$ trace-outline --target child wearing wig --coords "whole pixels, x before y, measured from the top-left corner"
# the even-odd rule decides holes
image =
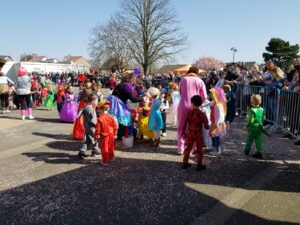
[[[215,87],[210,90],[212,99],[213,101],[210,103],[212,104],[211,111],[210,120],[211,118],[211,127],[210,134],[212,141],[212,145],[219,154],[221,154],[221,137],[223,137],[226,135],[226,131],[225,116],[227,111],[226,98],[223,89],[219,88],[220,87]]]
[[[147,93],[150,97],[151,95],[151,99],[153,102],[150,111],[150,113],[148,125],[149,130],[155,131],[155,134],[154,147],[159,147],[160,141],[161,130],[163,127],[164,126],[162,117],[160,109],[162,101],[162,98],[163,100],[165,94],[160,92],[160,90],[156,88],[152,87],[148,89]]]

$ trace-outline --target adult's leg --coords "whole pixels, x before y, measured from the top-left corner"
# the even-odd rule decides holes
[[[27,94],[25,98],[26,104],[28,117],[31,119],[33,119],[32,112],[32,97],[30,93],[28,96]]]
[[[117,140],[122,140],[122,138],[124,135],[125,130],[125,126],[123,124],[119,124],[119,127],[117,133]]]
[[[162,133],[166,133],[166,115],[167,117],[166,112],[161,112],[162,117],[163,121],[163,124]]]
[[[5,105],[4,100],[4,94],[0,94],[0,109],[4,110],[5,106],[3,105]]]
[[[183,125],[186,115],[183,110],[179,111],[178,112],[178,127],[177,131],[178,145],[178,152],[179,154],[183,154],[185,145],[185,140],[182,135],[183,131]]]

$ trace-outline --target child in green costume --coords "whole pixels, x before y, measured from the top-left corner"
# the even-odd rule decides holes
[[[263,143],[262,136],[265,131],[264,130],[263,124],[264,116],[264,110],[261,106],[260,108],[261,100],[261,96],[259,95],[254,95],[252,96],[251,97],[251,108],[249,109],[248,116],[248,121],[246,127],[248,129],[247,144],[246,142],[245,155],[249,155],[253,141],[255,140],[257,152],[252,156],[255,158],[263,159]]]

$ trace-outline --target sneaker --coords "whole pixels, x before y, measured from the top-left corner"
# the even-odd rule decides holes
[[[190,163],[183,163],[182,168],[183,169],[187,169],[192,166],[191,165]]]
[[[33,120],[34,118],[31,114],[29,117],[29,120]]]
[[[93,157],[97,157],[101,156],[101,153],[99,152],[92,152],[91,156]]]
[[[300,140],[296,142],[295,141],[294,145],[300,145]]]
[[[89,156],[85,154],[87,153],[79,152],[78,155],[79,158],[84,159],[87,157]]]
[[[23,120],[25,120],[25,115],[24,115],[20,118]]]
[[[10,110],[6,110],[6,113],[10,113],[11,111]]]
[[[220,145],[217,149],[218,154],[221,155],[222,151],[222,149]]]
[[[165,137],[168,135],[166,133],[161,133],[163,134],[160,136]]]
[[[262,154],[258,153],[256,153],[252,155],[253,158],[262,159],[263,159],[263,158]]]
[[[205,170],[206,169],[206,165],[201,165],[203,164],[197,166],[197,171]]]

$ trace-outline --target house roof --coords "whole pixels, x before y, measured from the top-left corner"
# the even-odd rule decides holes
[[[0,58],[3,59],[11,59],[9,60],[13,61],[13,58],[11,56],[7,55],[0,55]]]
[[[69,63],[78,61],[80,59],[84,57],[82,56],[71,56],[67,58],[64,60],[64,62]]]
[[[168,73],[175,70],[183,67],[187,65],[185,64],[178,64],[176,65],[165,65],[161,67],[158,71],[158,73],[163,74]]]
[[[44,61],[42,60],[46,58],[47,60],[47,57],[46,56],[32,55],[28,55],[30,56],[26,56],[25,59],[24,57],[25,61],[30,62],[39,62]]]

